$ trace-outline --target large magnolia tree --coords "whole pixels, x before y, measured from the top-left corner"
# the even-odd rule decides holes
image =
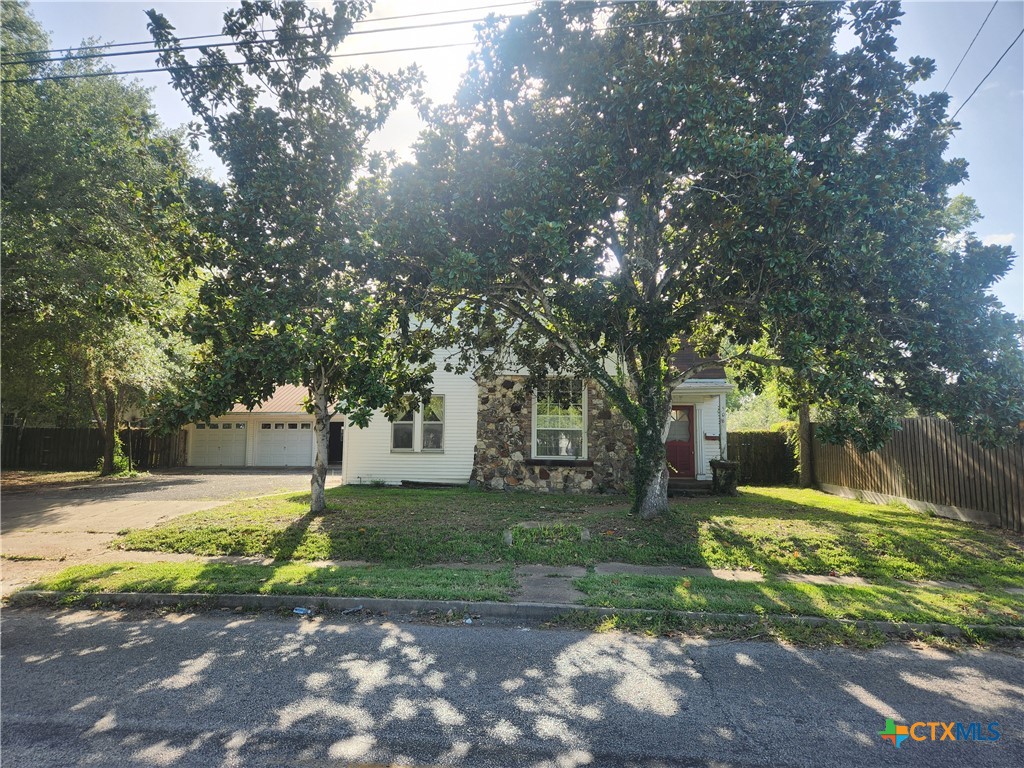
[[[370,213],[365,202],[375,196],[377,174],[366,164],[365,143],[419,78],[414,71],[386,75],[370,68],[338,69],[332,56],[356,22],[370,11],[368,1],[338,2],[329,10],[300,3],[257,0],[225,13],[223,31],[237,43],[235,51],[203,47],[194,61],[174,34],[171,22],[150,10],[150,31],[161,52],[160,61],[199,122],[197,128],[226,167],[227,183],[209,187],[202,207],[222,246],[208,251],[203,264],[209,277],[200,294],[203,309],[190,324],[196,340],[203,344],[203,358],[188,389],[192,395],[173,402],[164,414],[179,423],[226,412],[236,401],[253,408],[283,383],[307,388],[309,410],[315,416],[316,458],[311,481],[313,513],[324,511],[329,420],[336,409],[363,426],[375,408],[399,409],[407,392],[425,398],[432,368],[428,353],[397,303],[389,299],[379,280],[374,245],[366,236]]]
[[[973,213],[962,201],[952,205],[947,191],[966,177],[966,163],[942,156],[955,125],[947,115],[947,93],[918,93],[913,87],[934,72],[930,59],[897,60],[893,30],[901,13],[896,3],[574,3],[548,3],[524,16],[488,24],[456,102],[437,111],[411,163],[394,174],[389,222],[380,235],[394,253],[408,256],[403,275],[430,287],[426,308],[454,323],[469,366],[514,356],[536,376],[553,369],[596,379],[636,431],[635,505],[646,518],[667,509],[666,437],[672,388],[706,365],[730,364],[750,380],[770,369],[795,403],[817,403],[825,439],[851,439],[863,449],[879,445],[896,425],[895,414],[909,402],[924,412],[939,412],[984,441],[1000,441],[1017,435],[1024,408],[1021,325],[986,291],[1012,263],[1010,248],[982,245],[968,230]],[[685,339],[709,360],[683,371],[672,367],[672,352]],[[835,37],[846,26],[856,44],[839,51]]]

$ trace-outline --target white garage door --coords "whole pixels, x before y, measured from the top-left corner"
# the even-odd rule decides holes
[[[224,421],[205,424],[196,424],[192,434],[193,443],[191,463],[195,466],[245,466],[247,424],[243,421]]]
[[[311,422],[291,421],[260,421],[257,435],[256,462],[257,466],[312,466],[312,428]]]

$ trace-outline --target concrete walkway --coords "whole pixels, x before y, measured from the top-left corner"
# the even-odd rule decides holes
[[[74,545],[69,553],[49,556],[30,555],[33,559],[21,561],[16,553],[24,542],[16,538],[12,551],[5,536],[4,559],[0,565],[0,595],[5,597],[45,576],[54,574],[72,565],[88,565],[110,563],[196,562],[238,565],[274,565],[274,558],[233,556],[204,556],[174,553],[118,550],[107,548],[115,532],[94,533],[68,532],[66,539],[58,532],[44,540],[46,546],[59,548],[63,541]],[[513,574],[518,584],[513,596],[516,602],[560,605],[581,604],[586,596],[574,586],[574,581],[587,575],[588,569],[581,566],[553,566],[540,564],[516,565]],[[647,566],[615,562],[597,563],[592,569],[596,575],[632,575],[676,578],[699,577],[735,582],[760,583],[767,579],[758,571],[671,566]],[[774,579],[785,583],[850,586],[871,586],[872,582],[861,577],[806,574],[777,574]],[[310,566],[318,568],[334,567],[343,568],[370,567],[381,564],[358,560],[326,560],[307,562]],[[422,566],[452,569],[497,570],[505,566],[500,563],[438,563]],[[905,586],[919,588],[944,588],[976,591],[978,587],[952,582],[921,582],[899,581]],[[1006,588],[1007,593],[1024,595],[1024,589]],[[28,548],[34,553],[46,551],[38,546]],[[95,546],[82,547],[91,540]]]

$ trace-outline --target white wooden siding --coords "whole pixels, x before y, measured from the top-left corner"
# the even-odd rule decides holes
[[[698,442],[702,449],[701,461],[698,466],[700,479],[711,479],[710,461],[721,457],[721,445],[720,440],[709,440],[708,437],[718,436],[720,439],[719,397],[713,396],[696,407],[700,414],[699,423],[701,427],[700,436]]]
[[[439,367],[434,375],[433,394],[445,396],[444,451],[422,452],[422,410],[416,414],[414,421],[413,451],[392,452],[391,447],[391,424],[382,412],[375,412],[368,428],[362,429],[352,424],[346,424],[343,451],[343,482],[347,484],[366,484],[376,482],[395,484],[408,481],[462,484],[468,482],[471,476],[477,430],[478,386],[471,376],[444,372],[443,366],[446,355],[441,351],[434,356]]]

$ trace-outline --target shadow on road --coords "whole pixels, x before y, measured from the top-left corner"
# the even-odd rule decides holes
[[[1024,709],[1021,660],[998,653],[952,653],[895,646],[868,653],[839,650],[814,651],[771,644],[656,640],[623,635],[476,627],[450,627],[268,616],[176,615],[141,620],[112,613],[34,611],[4,617],[5,758],[51,755],[66,764],[131,763],[191,765],[374,764],[537,766],[803,765],[1022,764],[1024,741],[1009,727],[999,743],[910,743],[897,750],[878,737],[888,717],[905,724],[921,720],[1019,723]],[[51,632],[32,631],[43,621]]]

